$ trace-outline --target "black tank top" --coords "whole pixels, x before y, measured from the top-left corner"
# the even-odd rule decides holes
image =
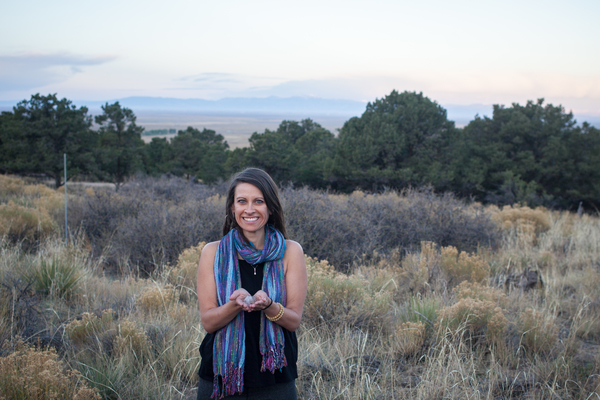
[[[245,313],[246,355],[245,362],[244,383],[245,387],[263,387],[292,381],[297,378],[297,351],[298,347],[296,334],[282,327],[285,343],[284,351],[288,366],[272,373],[268,371],[260,373],[260,369],[262,358],[259,345],[261,312]],[[264,263],[256,265],[256,275],[254,275],[254,267],[244,260],[238,260],[242,287],[252,295],[262,288]],[[214,333],[205,335],[200,347],[201,363],[199,371],[199,377],[212,382],[214,377],[213,368],[213,353]]]

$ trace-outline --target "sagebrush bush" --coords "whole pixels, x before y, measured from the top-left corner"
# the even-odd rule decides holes
[[[15,400],[43,400],[62,399],[85,400],[100,400],[101,398],[95,390],[89,388],[78,371],[69,369],[59,360],[59,356],[54,349],[36,349],[21,342],[16,350],[4,357],[0,357],[0,399]]]
[[[504,337],[504,333],[508,325],[508,321],[504,314],[503,310],[491,301],[468,298],[459,299],[454,305],[440,309],[437,323],[437,327],[445,329],[450,329],[453,333],[465,329],[471,336],[475,336],[483,334],[488,341],[492,343],[500,342]]]
[[[423,241],[421,244],[421,251],[407,254],[401,261],[401,267],[399,271],[399,285],[401,289],[398,296],[408,297],[409,295],[424,294],[428,293],[436,289],[441,289],[441,287],[435,287],[439,280],[434,279],[439,269],[439,256],[435,243]]]
[[[451,284],[454,285],[458,284],[465,280],[476,282],[480,282],[489,276],[489,265],[481,258],[475,254],[469,254],[465,252],[460,252],[453,246],[441,247],[440,264],[441,268],[447,275]]]
[[[420,322],[405,322],[397,327],[392,337],[388,338],[391,345],[391,351],[399,357],[405,357],[415,355],[422,347],[425,342],[426,334],[426,328],[424,323]]]
[[[178,179],[139,179],[130,181],[117,193],[109,189],[95,190],[74,202],[70,207],[69,225],[73,230],[83,229],[88,238],[94,255],[103,257],[105,265],[115,272],[127,273],[134,272],[147,276],[160,271],[165,265],[174,263],[183,250],[196,245],[202,241],[219,240],[224,216],[224,199],[205,185],[194,184]]]
[[[23,206],[15,203],[12,200],[5,204],[0,204],[0,236],[5,236],[14,242],[26,241],[32,243],[47,238],[57,230],[57,226],[46,209],[41,209]]]
[[[196,246],[186,249],[180,254],[174,267],[170,268],[165,268],[163,275],[167,282],[174,286],[179,293],[179,300],[185,303],[197,301],[196,286],[197,275],[200,257],[206,242],[201,242]]]
[[[130,354],[142,362],[147,359],[150,349],[149,342],[146,333],[132,321],[126,319],[119,321],[117,329],[118,332],[115,338],[115,342],[113,347],[117,356],[122,356]]]
[[[539,207],[532,209],[526,206],[521,206],[517,204],[512,206],[506,205],[500,210],[491,206],[492,215],[492,219],[498,223],[504,230],[510,231],[514,231],[533,244],[537,243],[537,239],[540,234],[547,231],[551,228],[552,224],[547,211],[544,207]]]
[[[307,326],[332,325],[348,325],[358,327],[362,329],[381,329],[386,327],[385,322],[388,318],[389,305],[391,300],[391,295],[390,291],[374,289],[365,278],[358,274],[347,275],[337,271],[326,261],[318,261],[307,256],[306,260],[308,276],[308,292],[303,314],[303,321]]]
[[[83,346],[95,344],[108,330],[113,329],[114,325],[115,315],[112,309],[102,310],[100,318],[91,313],[85,312],[77,319],[71,321],[65,325],[65,332],[74,345]]]
[[[289,236],[299,242],[309,256],[327,260],[337,268],[347,270],[350,265],[377,251],[382,256],[390,253],[393,249],[416,250],[422,241],[430,241],[442,246],[453,246],[462,250],[475,251],[478,245],[495,246],[499,238],[496,226],[482,208],[475,205],[470,206],[449,194],[437,195],[429,190],[408,190],[401,192],[390,191],[380,194],[366,194],[358,191],[350,195],[333,195],[307,189],[284,188],[281,193]]]
[[[508,302],[508,296],[502,291],[496,288],[484,285],[477,282],[473,282],[463,281],[462,283],[453,289],[457,299],[465,299],[469,298],[484,301],[489,301],[500,306],[500,307],[505,308]]]
[[[179,296],[175,289],[172,285],[168,284],[162,287],[157,284],[152,286],[147,287],[137,300],[138,307],[145,312],[150,313],[167,313],[177,303]]]
[[[327,260],[341,270],[349,270],[353,263],[376,252],[385,257],[394,249],[414,249],[419,247],[421,241],[431,241],[443,246],[451,245],[463,250],[473,251],[480,245],[496,245],[499,236],[495,225],[480,206],[468,205],[449,194],[437,195],[428,190],[368,194],[357,192],[349,196],[289,187],[280,190],[289,237],[299,242],[309,256]],[[103,256],[106,264],[117,272],[138,271],[147,276],[167,264],[173,264],[182,251],[202,241],[220,240],[224,214],[225,199],[217,189],[176,179],[147,179],[136,178],[124,185],[118,193],[97,189],[71,203],[69,223],[72,230],[83,229],[88,237],[94,256]]]

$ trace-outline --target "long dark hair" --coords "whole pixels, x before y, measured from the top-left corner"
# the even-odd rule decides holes
[[[226,235],[232,228],[238,228],[238,225],[233,214],[232,209],[234,201],[235,189],[239,183],[248,183],[254,185],[261,191],[270,214],[267,224],[270,224],[282,233],[287,240],[283,210],[280,201],[277,186],[270,176],[263,170],[256,168],[247,168],[234,176],[229,188],[226,201],[226,218],[223,227],[223,235]]]

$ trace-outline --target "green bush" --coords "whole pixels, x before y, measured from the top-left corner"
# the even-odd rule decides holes
[[[84,276],[82,272],[81,266],[55,256],[49,260],[45,259],[41,259],[39,265],[34,274],[34,286],[37,291],[55,298],[70,298],[77,289],[80,282]]]

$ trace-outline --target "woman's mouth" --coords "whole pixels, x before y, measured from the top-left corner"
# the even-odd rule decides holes
[[[254,222],[258,220],[258,217],[243,217],[244,221],[249,222]]]

